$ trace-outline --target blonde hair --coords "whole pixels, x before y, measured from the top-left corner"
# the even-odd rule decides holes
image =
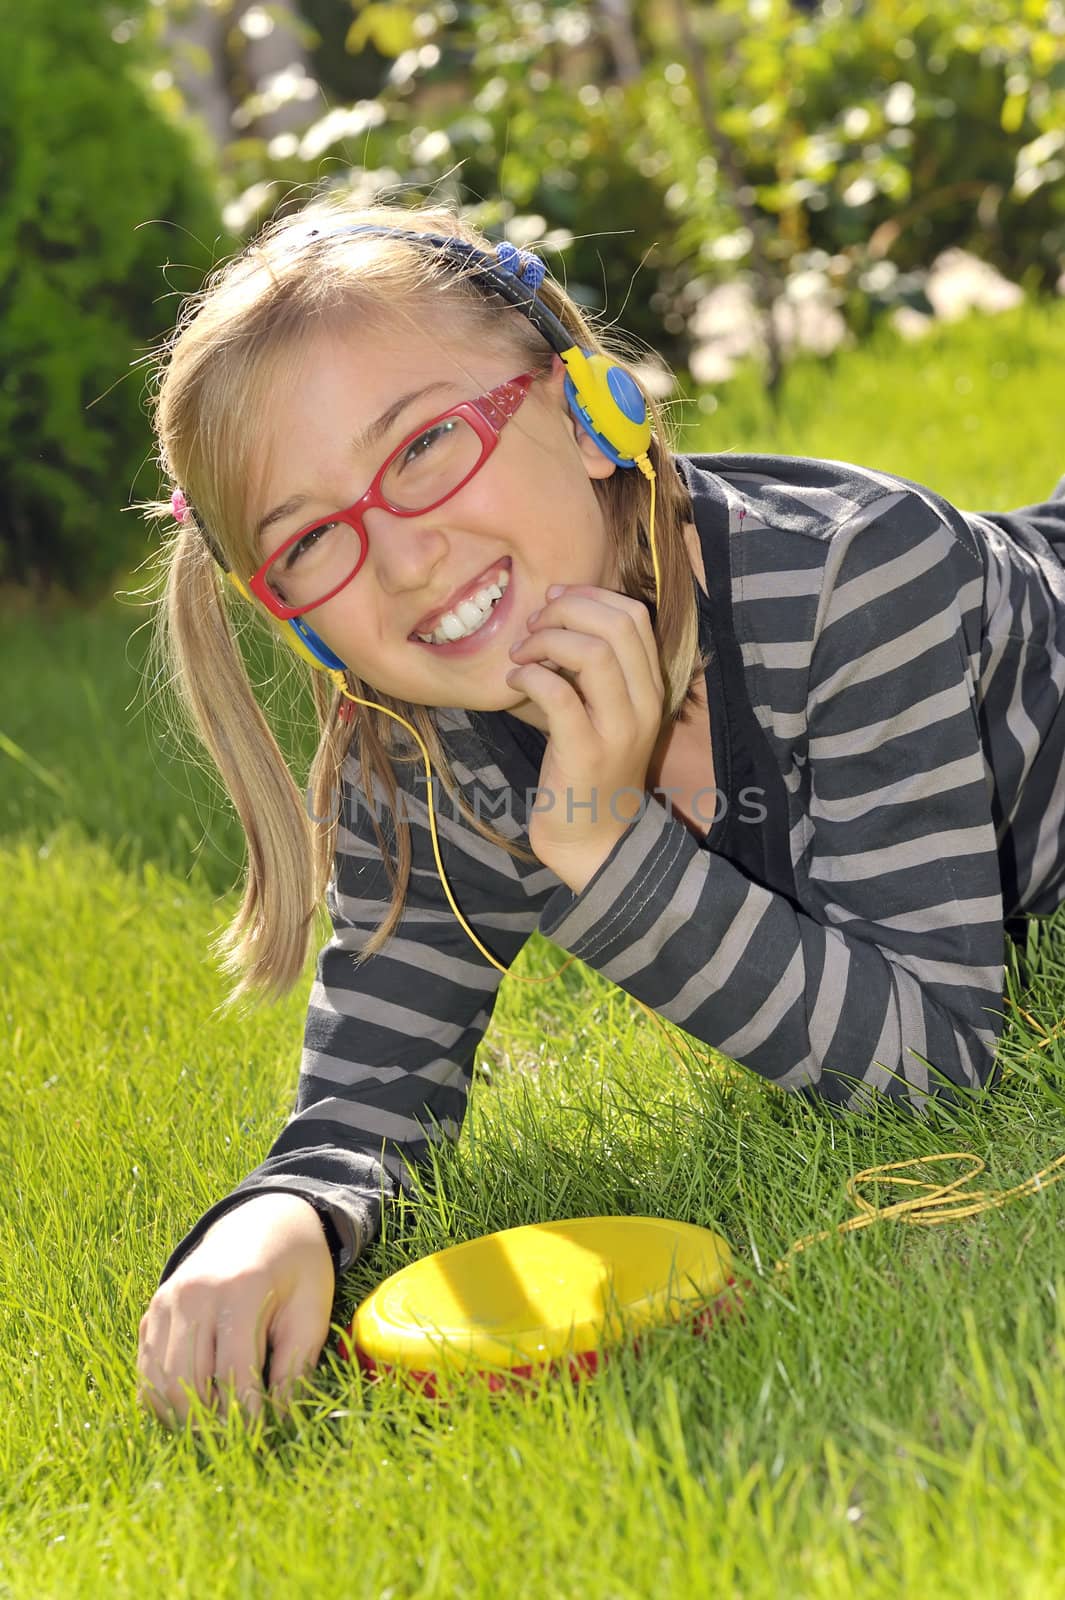
[[[402,316],[421,332],[444,325],[472,347],[508,350],[529,370],[548,372],[554,351],[524,315],[427,250],[388,237],[327,237],[330,224],[371,224],[455,236],[492,255],[495,246],[448,203],[358,205],[329,194],[270,224],[238,256],[218,267],[186,302],[152,369],[151,415],[159,468],[184,491],[234,573],[244,581],[261,563],[246,512],[256,431],[248,426],[298,368],[302,344],[313,328],[388,329]],[[220,572],[191,515],[178,525],[168,498],[138,504],[148,520],[171,520],[152,558],[157,578],[150,657],[155,680],[176,690],[179,704],[220,773],[247,836],[247,862],[242,901],[232,921],[211,947],[224,972],[239,979],[222,1004],[280,1000],[300,980],[334,863],[343,765],[351,747],[359,754],[360,783],[394,894],[386,913],[355,965],[381,950],[401,918],[412,866],[409,823],[398,815],[395,763],[415,762],[423,773],[422,754],[406,730],[382,712],[359,705],[351,722],[337,714],[348,703],[326,677],[280,646],[292,671],[309,675],[319,739],[309,769],[307,806],[253,692],[233,628],[234,610],[250,611]],[[655,626],[664,688],[663,721],[680,721],[710,658],[699,651],[697,608],[683,526],[691,516],[691,500],[668,447],[663,409],[647,395],[654,434],[648,453],[657,476],[655,531],[662,585]],[[650,485],[633,469],[593,482],[616,553],[621,592],[654,605],[656,584],[647,531]],[[417,728],[442,783],[471,827],[519,859],[537,859],[472,812],[459,790],[431,708],[398,700],[348,670],[344,679],[351,694],[388,706]],[[603,352],[625,367],[621,339],[601,333],[558,284],[546,276],[537,293],[583,349]],[[397,835],[398,861],[394,865],[378,822],[374,788],[386,795]],[[313,248],[292,248],[316,222],[325,225]],[[256,605],[257,624],[277,642],[276,624]]]

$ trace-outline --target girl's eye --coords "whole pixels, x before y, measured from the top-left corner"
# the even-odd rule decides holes
[[[416,439],[412,441],[402,457],[401,465],[406,465],[426,454],[428,450],[421,450],[417,448],[428,441],[429,446],[438,437],[453,427],[453,421],[447,421],[427,430]]]
[[[310,550],[329,528],[330,524],[320,524],[307,532],[292,548],[287,554],[284,564],[285,570],[291,570],[300,558]]]

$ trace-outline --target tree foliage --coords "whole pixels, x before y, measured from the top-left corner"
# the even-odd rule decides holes
[[[144,523],[120,509],[145,491],[135,480],[148,463],[149,440],[139,359],[175,319],[177,294],[196,288],[215,255],[236,241],[220,238],[219,205],[203,166],[207,158],[165,108],[123,49],[121,17],[90,1],[35,0],[31,7],[0,6],[0,57],[5,61],[5,89],[0,104],[0,580],[41,589],[56,583],[73,592],[91,592],[144,543]],[[163,270],[173,253],[190,268]]]
[[[482,0],[353,0],[347,47],[395,57],[380,95],[330,110],[297,134],[269,143],[245,138],[228,163],[229,182],[252,201],[234,209],[247,227],[318,186],[340,184],[369,195],[382,186],[455,194],[479,221],[520,243],[541,242],[550,263],[583,300],[609,309],[675,365],[684,365],[690,311],[711,286],[750,272],[752,241],[741,200],[770,222],[768,247],[778,279],[820,273],[859,334],[900,301],[920,304],[924,271],[943,249],[961,245],[1034,292],[1052,290],[1065,258],[1065,0],[830,0],[803,16],[786,0],[721,0],[689,9],[714,102],[710,128],[693,93],[691,65],[679,45],[673,5]],[[741,194],[725,172],[714,131],[725,132],[739,159]],[[619,50],[618,19],[627,17],[631,36]]]

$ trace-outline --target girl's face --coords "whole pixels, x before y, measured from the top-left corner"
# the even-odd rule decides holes
[[[508,649],[527,635],[527,615],[546,604],[546,589],[554,584],[618,588],[614,555],[592,480],[610,476],[616,469],[570,413],[564,394],[565,366],[555,354],[549,375],[533,383],[516,414],[506,422],[494,450],[471,480],[435,510],[402,518],[378,507],[365,514],[368,551],[356,576],[332,598],[306,614],[307,622],[354,673],[383,692],[414,704],[506,711],[548,732],[542,709],[504,681],[514,664]],[[263,561],[300,527],[356,501],[388,456],[412,432],[460,400],[471,400],[529,367],[519,356],[494,355],[418,337],[417,332],[344,336],[324,331],[308,345],[306,361],[263,422],[262,500],[247,507],[250,528],[288,498],[305,497],[297,510],[266,527],[259,542]],[[508,556],[510,571],[506,610],[491,637],[467,654],[451,655],[411,637],[427,613],[439,610],[458,589]],[[440,382],[451,384],[407,405],[382,440],[368,452],[352,452],[349,441],[410,389]]]

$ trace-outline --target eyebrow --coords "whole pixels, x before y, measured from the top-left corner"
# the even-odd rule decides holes
[[[389,433],[402,412],[414,401],[432,392],[457,389],[459,385],[448,381],[437,381],[401,395],[373,422],[361,433],[352,437],[348,444],[349,451],[356,454],[365,452],[378,443]],[[254,537],[258,541],[268,527],[290,515],[306,503],[309,497],[305,495],[295,495],[284,501],[264,516],[256,526]]]

